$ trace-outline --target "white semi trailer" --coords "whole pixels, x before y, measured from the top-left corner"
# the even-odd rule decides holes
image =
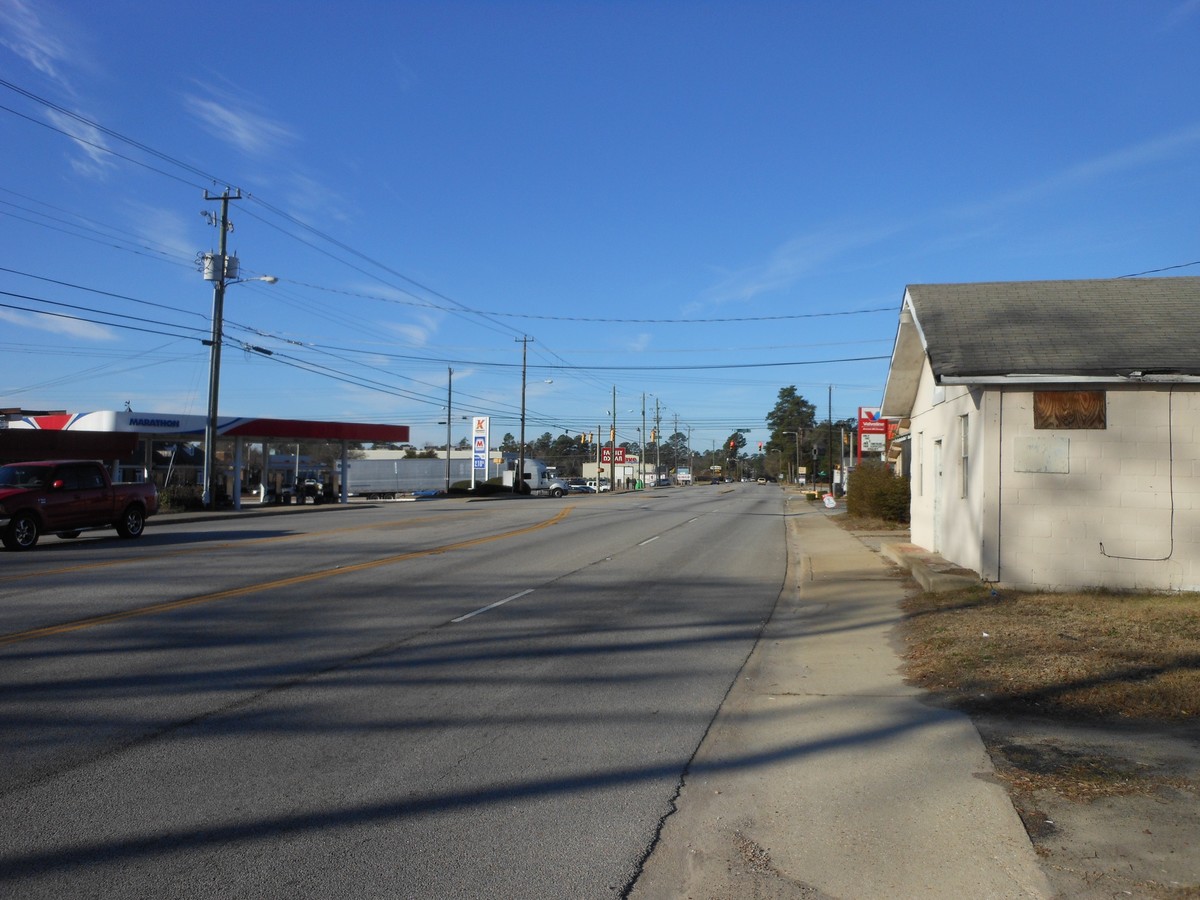
[[[393,459],[353,459],[349,461],[349,470],[344,479],[349,495],[370,499],[393,499],[399,496],[429,491],[442,490],[446,488],[447,464],[445,459],[427,458],[397,458]],[[472,459],[466,458],[451,458],[450,463],[450,485],[471,480]]]

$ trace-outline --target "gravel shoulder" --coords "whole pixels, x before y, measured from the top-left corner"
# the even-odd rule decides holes
[[[1200,740],[1196,727],[1118,724],[1098,725],[984,716],[972,717],[1034,845],[1043,870],[1059,897],[1092,899],[1128,896],[1147,898],[1200,898]]]

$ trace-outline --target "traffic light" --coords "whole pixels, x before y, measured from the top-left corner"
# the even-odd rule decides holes
[[[736,449],[736,440],[732,439],[731,438],[730,445],[730,449],[732,450]]]

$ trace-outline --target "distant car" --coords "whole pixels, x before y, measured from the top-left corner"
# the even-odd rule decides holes
[[[567,489],[569,493],[583,493],[590,494],[598,492],[596,487],[585,483],[582,484],[570,483]]]
[[[655,487],[671,487],[672,483],[669,478],[661,478],[657,480]]]
[[[722,479],[719,477],[714,477],[710,480],[712,485],[718,485],[722,483]]]
[[[760,477],[756,480],[758,484],[766,484],[768,483],[766,478],[764,477]]]

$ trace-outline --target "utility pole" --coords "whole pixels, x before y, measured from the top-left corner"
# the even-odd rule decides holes
[[[451,446],[452,436],[451,432],[452,424],[452,378],[453,372],[452,368],[448,367],[447,415],[447,447],[446,466],[445,489],[446,493],[449,494],[451,485]]]
[[[676,470],[676,478],[678,475],[678,450],[677,443],[673,438],[679,433],[678,414],[675,414],[674,419],[674,424],[672,438],[672,444],[674,469]]]
[[[615,463],[616,411],[616,388],[614,384],[612,392],[612,422],[610,432],[610,490],[614,493],[616,492]]]
[[[833,456],[833,431],[832,408],[832,385],[830,385],[828,391],[829,431],[829,444],[828,455],[830,490],[830,494],[835,495],[834,483]]]
[[[209,399],[205,430],[204,469],[202,502],[205,507],[211,509],[216,507],[215,482],[215,467],[221,348],[223,336],[223,304],[226,281],[229,274],[227,262],[227,234],[230,229],[228,218],[229,199],[242,199],[240,188],[232,197],[227,187],[219,197],[211,195],[205,190],[205,201],[222,200],[219,226],[218,258],[215,262],[210,352]]]
[[[517,476],[514,480],[514,492],[520,495],[524,482],[525,444],[527,359],[527,345],[533,339],[526,336],[515,340],[522,343],[522,368],[520,430]]]
[[[657,488],[661,470],[661,414],[659,398],[655,397],[655,438],[656,460],[655,471]]]
[[[643,391],[642,398],[642,427],[641,431],[642,445],[640,449],[640,471],[642,486],[646,487],[645,471],[646,457],[648,445],[647,441],[646,422],[646,396]]]

